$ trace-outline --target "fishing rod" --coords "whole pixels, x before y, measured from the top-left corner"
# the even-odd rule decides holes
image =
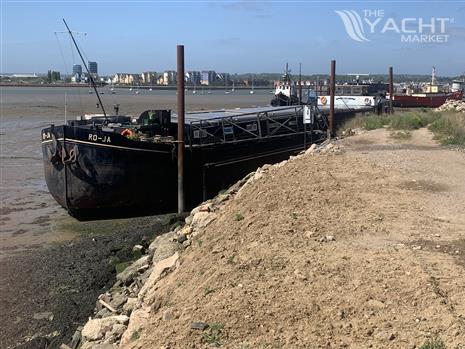
[[[84,59],[72,33],[64,18],[63,21],[74,44],[83,64],[87,72],[93,88],[95,92],[104,115],[105,121],[108,121],[104,106],[101,99],[97,89],[97,87]]]

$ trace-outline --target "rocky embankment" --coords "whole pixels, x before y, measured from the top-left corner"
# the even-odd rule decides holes
[[[142,245],[134,245],[133,253],[139,253],[143,255],[116,276],[117,281],[109,290],[99,296],[95,306],[94,314],[85,325],[78,328],[70,343],[61,345],[61,349],[104,349],[117,348],[138,338],[142,324],[149,314],[155,301],[154,292],[157,282],[169,273],[179,267],[179,257],[195,240],[201,245],[201,240],[197,238],[208,225],[217,218],[222,206],[241,191],[245,187],[259,179],[273,167],[278,168],[307,154],[318,153],[337,153],[341,148],[333,143],[325,143],[319,146],[314,144],[304,153],[272,166],[266,165],[239,181],[225,192],[193,209],[183,225],[178,225],[170,232],[157,236],[146,250]],[[209,327],[205,322],[192,322],[191,328],[203,330]],[[173,315],[168,311],[163,314],[164,320],[169,320]]]
[[[388,131],[381,129],[353,136],[341,141],[312,147],[304,153],[276,165],[266,165],[237,183],[224,193],[194,209],[185,220],[185,224],[154,240],[142,257],[117,277],[118,281],[111,290],[99,297],[95,314],[80,331],[81,347],[99,349],[120,348],[275,348],[334,348],[418,348],[423,347],[460,348],[465,345],[464,263],[465,259],[465,182],[465,153],[437,146],[427,129],[412,132],[411,140],[402,143],[390,138]]]

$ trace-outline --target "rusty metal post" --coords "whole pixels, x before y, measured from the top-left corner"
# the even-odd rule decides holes
[[[303,104],[302,101],[302,79],[301,68],[302,64],[300,62],[299,64],[299,104]]]
[[[394,93],[393,82],[393,66],[389,67],[389,113],[392,114],[394,113],[393,106],[393,97]]]
[[[336,61],[332,59],[331,63],[330,82],[330,104],[329,121],[328,138],[330,138],[334,134],[335,122],[334,124],[335,109],[334,105],[335,103],[335,96],[336,74]]]
[[[184,65],[184,45],[177,45],[177,130],[178,152],[178,213],[181,214],[185,211],[184,194],[184,150],[185,146],[184,137],[185,111],[185,106]]]

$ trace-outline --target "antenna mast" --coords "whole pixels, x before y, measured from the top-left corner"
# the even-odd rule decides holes
[[[88,74],[90,80],[99,102],[100,107],[101,106],[105,119],[107,119],[107,117],[104,106],[102,102],[99,94],[94,80],[85,62],[78,46],[70,29],[65,20],[63,18],[63,21],[68,31],[69,35],[70,35],[78,53],[85,68]]]

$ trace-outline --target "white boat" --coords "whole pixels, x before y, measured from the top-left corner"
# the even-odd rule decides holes
[[[250,94],[254,94],[255,93],[254,88],[254,77],[252,77],[252,87],[251,91],[249,91]]]

